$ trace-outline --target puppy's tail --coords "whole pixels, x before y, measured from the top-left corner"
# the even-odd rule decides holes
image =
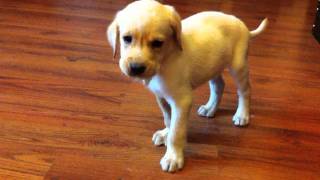
[[[252,38],[258,35],[263,32],[268,24],[268,18],[265,18],[258,27],[258,28],[252,31],[250,31],[250,37]]]

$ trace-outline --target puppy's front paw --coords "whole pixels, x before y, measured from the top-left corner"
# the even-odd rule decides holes
[[[160,163],[162,170],[168,172],[175,172],[183,168],[184,162],[184,158],[182,152],[181,154],[173,153],[174,152],[169,153],[168,150],[161,160]]]
[[[167,136],[169,128],[168,130],[168,128],[164,128],[166,129],[156,131],[153,135],[152,140],[154,144],[155,145],[157,146],[166,145]]]
[[[207,117],[209,118],[214,116],[214,112],[215,112],[214,108],[207,108],[206,105],[201,105],[198,109],[198,115],[200,116]]]
[[[249,124],[249,115],[238,115],[236,113],[233,117],[233,119],[232,119],[235,126],[245,126]]]

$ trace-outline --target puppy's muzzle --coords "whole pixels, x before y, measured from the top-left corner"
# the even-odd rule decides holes
[[[136,76],[140,75],[144,73],[146,69],[146,65],[142,63],[130,63],[129,66],[129,72],[130,70],[129,75],[132,76]]]

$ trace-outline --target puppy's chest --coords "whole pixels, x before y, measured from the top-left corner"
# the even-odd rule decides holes
[[[158,76],[154,76],[149,82],[147,87],[156,95],[162,97],[166,96],[168,92],[168,90],[167,85],[165,81],[162,77]]]

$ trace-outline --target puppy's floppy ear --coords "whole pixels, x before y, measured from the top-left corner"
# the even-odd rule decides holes
[[[166,5],[164,6],[168,9],[170,18],[170,25],[173,31],[174,38],[180,50],[182,50],[181,34],[181,20],[180,16],[172,6]]]
[[[117,16],[108,27],[106,32],[109,43],[111,46],[113,50],[113,58],[115,58],[117,53],[118,53],[119,49],[119,28],[117,20]]]

